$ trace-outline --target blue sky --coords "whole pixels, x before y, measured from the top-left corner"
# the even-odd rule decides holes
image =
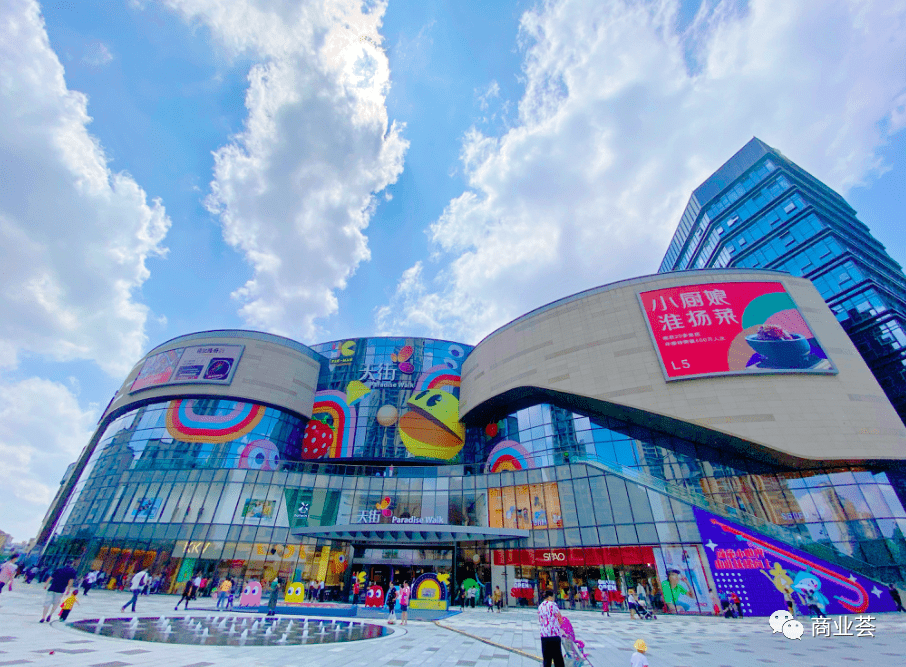
[[[842,193],[898,262],[906,262],[901,224],[906,188],[906,1],[861,4],[855,0],[715,2],[558,0],[467,3],[453,0],[381,2],[266,0],[81,0],[69,3],[4,0],[0,3],[0,161],[7,175],[0,188],[0,454],[8,465],[0,474],[0,527],[21,540],[34,534],[63,472],[88,440],[101,410],[134,362],[150,347],[185,332],[231,327],[271,330],[309,343],[356,335],[399,334],[434,336],[474,343],[490,330],[535,307],[584,288],[655,271],[690,192],[752,136],[761,138]]]

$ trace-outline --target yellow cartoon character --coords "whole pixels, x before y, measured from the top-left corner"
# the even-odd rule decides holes
[[[356,574],[356,577],[360,584],[363,585],[366,583],[366,579],[367,579],[365,571],[361,571]]]
[[[288,585],[286,589],[284,602],[288,603],[302,603],[305,599],[305,585],[301,582],[295,582]]]
[[[764,570],[760,570],[765,576],[769,578],[780,593],[786,593],[787,589],[792,586],[793,581],[785,569],[777,562],[775,562],[772,569],[768,572]]]
[[[449,588],[450,578],[451,575],[448,573],[442,573],[437,575],[437,580]]]
[[[451,393],[438,389],[426,389],[412,396],[407,403],[409,409],[399,421],[399,431],[401,439],[409,452],[416,456],[448,460],[453,459],[462,449],[465,436],[465,427],[459,420],[459,399]]]

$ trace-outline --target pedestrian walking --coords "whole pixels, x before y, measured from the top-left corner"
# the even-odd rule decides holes
[[[353,583],[352,594],[352,605],[358,605],[359,598],[360,592],[360,584],[357,577]]]
[[[543,596],[543,601],[538,608],[543,663],[543,667],[550,667],[553,663],[554,667],[565,667],[562,651],[561,630],[563,619],[559,609],[554,601],[554,594],[553,590],[546,590]]]
[[[320,580],[318,587],[318,602],[324,602],[325,594],[325,580]]]
[[[15,553],[0,567],[0,594],[6,585],[7,590],[12,590],[12,583],[18,572],[18,566],[17,562],[19,558],[19,554]]]
[[[221,583],[218,590],[218,597],[216,605],[216,609],[220,609],[222,605],[226,606],[228,597],[232,588],[232,582],[228,576]]]
[[[468,589],[467,594],[469,606],[474,609],[475,607],[475,603],[477,591],[477,588],[473,587]]]
[[[184,608],[188,611],[188,604],[190,600],[194,598],[194,590],[195,586],[194,579],[190,578],[186,582],[183,589],[182,596],[174,608],[174,611],[178,610],[179,604],[185,602]]]
[[[635,652],[631,657],[630,662],[630,667],[649,667],[649,663],[646,655],[647,649],[647,645],[645,641],[639,638],[633,645]]]
[[[55,570],[45,583],[45,588],[48,592],[45,598],[44,606],[42,610],[41,623],[50,623],[52,619],[51,614],[53,610],[57,608],[65,594],[68,593],[77,576],[76,570],[72,566],[71,562],[67,561],[63,566]]]
[[[270,590],[267,616],[271,616],[276,615],[276,607],[278,599],[280,586],[280,582],[278,577],[275,577],[270,584]]]
[[[130,583],[130,591],[132,594],[131,600],[122,606],[121,611],[125,611],[127,607],[131,604],[133,613],[136,613],[136,603],[139,596],[145,588],[150,582],[151,578],[146,569],[142,569],[133,576]]]
[[[630,619],[635,619],[638,605],[634,589],[629,589],[628,594],[626,599],[628,608],[630,615]]]
[[[408,615],[408,607],[411,593],[411,589],[409,585],[408,581],[404,581],[400,591],[399,601],[401,616],[401,625],[407,625]]]
[[[97,581],[98,573],[95,569],[86,574],[83,580],[82,585],[83,591],[83,595],[87,595],[90,590],[94,587]]]
[[[736,591],[731,591],[730,596],[733,609],[734,617],[743,618],[742,602]],[[787,601],[788,607],[790,609],[790,613],[795,617],[795,609],[793,608],[792,589],[788,588],[788,593],[784,596]]]
[[[200,573],[196,573],[196,575],[193,579],[192,601],[196,599],[203,594],[201,588],[204,582],[204,580]]]
[[[60,621],[66,621],[71,611],[75,604],[79,604],[77,597],[78,592],[77,588],[73,588],[69,596],[64,599],[61,605],[59,615]]]
[[[906,612],[906,608],[904,608],[900,594],[898,590],[893,583],[889,583],[889,593],[897,607],[896,611],[902,611]]]
[[[498,586],[496,586],[493,595],[493,601],[498,613],[502,612],[502,607],[503,597],[502,592]]]
[[[391,584],[387,592],[386,599],[386,604],[389,611],[388,624],[394,624],[396,617],[395,610],[397,598],[396,588]]]

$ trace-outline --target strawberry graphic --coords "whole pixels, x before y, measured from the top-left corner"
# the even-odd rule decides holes
[[[334,441],[334,431],[326,424],[316,419],[312,419],[307,424],[304,435],[301,450],[301,455],[302,459],[314,459],[321,458],[327,455]]]

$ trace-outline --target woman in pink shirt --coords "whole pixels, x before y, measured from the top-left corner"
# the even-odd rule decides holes
[[[408,607],[411,591],[408,581],[404,581],[400,593],[399,601],[401,614],[401,625],[407,625]]]
[[[0,568],[0,592],[2,592],[4,586],[6,586],[8,590],[12,590],[12,582],[17,573],[18,569],[17,561],[20,555],[16,554],[13,554]]]

